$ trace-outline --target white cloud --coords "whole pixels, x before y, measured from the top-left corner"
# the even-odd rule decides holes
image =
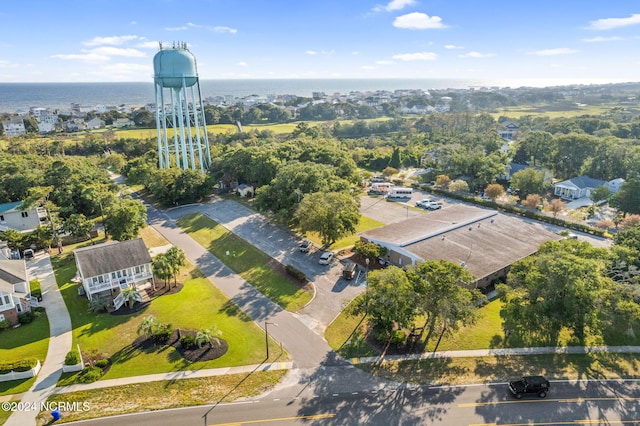
[[[112,59],[108,56],[95,54],[96,53],[86,53],[84,54],[60,54],[52,55],[51,58],[61,59],[66,60],[78,60],[89,63],[106,62]]]
[[[248,67],[248,63],[244,61],[239,61],[241,62],[236,63],[237,66],[246,67]]]
[[[583,42],[590,43],[598,42],[602,42],[617,41],[622,40],[622,38],[617,36],[607,37],[606,37],[599,36],[591,38],[585,39],[580,40]]]
[[[360,55],[360,52],[358,51],[353,51],[351,54],[355,56]]]
[[[445,45],[444,48],[447,49],[462,49],[465,47],[454,45],[448,44],[450,45]]]
[[[155,49],[159,48],[159,42],[157,41],[143,41],[145,42],[138,43],[134,46],[140,48],[147,48],[151,49],[155,48]]]
[[[19,65],[8,61],[0,60],[0,68],[15,68]]]
[[[145,57],[146,55],[145,53],[133,48],[119,48],[106,46],[102,46],[88,51],[86,52],[93,54],[108,56],[114,56],[137,57]]]
[[[373,66],[362,66],[361,69],[368,70],[374,70],[377,68]]]
[[[640,14],[633,14],[629,17],[625,18],[607,18],[595,20],[590,22],[589,29],[600,30],[608,30],[626,26],[640,24]]]
[[[386,60],[379,60],[375,62],[375,63],[379,65],[384,65],[395,64],[395,62],[394,61]]]
[[[215,32],[222,33],[236,34],[237,33],[237,29],[232,28],[224,26],[216,26],[211,29]]]
[[[473,51],[462,55],[459,55],[460,58],[482,58],[491,57],[495,56],[495,54],[489,53],[482,53]]]
[[[178,27],[165,27],[164,29],[167,31],[183,31],[188,29],[188,27],[186,26],[182,26]]]
[[[311,50],[307,50],[305,53],[309,55],[319,55],[317,54],[326,55],[332,55],[336,52],[333,50],[326,51],[324,50],[319,51]]]
[[[87,46],[112,45],[121,45],[129,41],[139,39],[139,37],[135,35],[126,35],[124,36],[98,37],[95,37],[91,40],[82,43]]]
[[[384,5],[378,5],[372,9],[377,12],[384,11],[394,11],[403,9],[404,7],[412,5],[417,2],[414,0],[391,0],[388,4]]]
[[[418,12],[414,12],[405,15],[399,16],[394,20],[393,25],[398,28],[411,29],[432,29],[447,28],[442,22],[442,18],[438,16],[430,16],[424,13]]]
[[[399,54],[393,55],[393,58],[404,61],[428,60],[437,60],[437,54],[430,52],[417,52],[415,53],[411,53]]]
[[[556,48],[554,49],[549,49],[530,52],[530,54],[538,56],[548,56],[563,55],[576,53],[579,51],[578,50],[567,48]]]

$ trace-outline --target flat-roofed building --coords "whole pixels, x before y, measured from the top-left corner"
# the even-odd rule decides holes
[[[362,240],[375,243],[388,249],[387,262],[400,266],[409,265],[428,260],[447,260],[464,266],[476,277],[476,287],[486,287],[495,280],[506,277],[510,267],[513,263],[536,252],[541,244],[547,241],[561,239],[549,225],[504,214],[491,210],[458,204],[403,221],[367,231],[360,234]]]

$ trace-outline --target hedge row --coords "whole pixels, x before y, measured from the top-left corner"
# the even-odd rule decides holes
[[[420,189],[426,190],[432,193],[491,208],[508,213],[559,226],[575,230],[580,232],[597,236],[604,237],[606,232],[603,230],[579,223],[565,221],[565,220],[549,216],[513,205],[505,205],[486,200],[479,199],[473,196],[430,187],[424,187],[420,186]]]
[[[19,372],[24,372],[29,370],[33,368],[37,365],[38,360],[34,358],[33,359],[29,359],[6,363],[0,363],[0,374],[6,374],[12,371]]]

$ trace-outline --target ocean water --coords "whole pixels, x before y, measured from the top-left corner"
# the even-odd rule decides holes
[[[202,98],[220,95],[229,95],[240,97],[251,95],[286,94],[310,97],[313,92],[324,92],[328,94],[356,91],[394,90],[399,89],[462,89],[487,86],[510,87],[519,87],[523,86],[540,87],[566,84],[559,81],[543,80],[507,80],[498,81],[455,79],[283,79],[243,80],[200,80]],[[85,105],[132,105],[139,106],[154,102],[154,84],[149,82],[98,83],[0,83],[0,112],[14,112],[35,107],[68,110],[71,103],[79,103]]]

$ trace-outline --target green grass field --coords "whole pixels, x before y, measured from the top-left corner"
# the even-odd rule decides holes
[[[179,293],[161,296],[153,300],[147,308],[129,315],[115,315],[89,312],[87,298],[77,294],[77,285],[67,281],[59,286],[71,316],[73,332],[73,345],[79,344],[82,351],[95,350],[109,357],[113,363],[104,379],[174,371],[256,364],[265,361],[265,348],[264,333],[244,314],[195,269],[188,277],[184,276],[179,279],[185,285]],[[197,330],[214,326],[222,332],[222,337],[229,345],[228,353],[215,360],[202,362],[189,362],[183,359],[174,348],[165,346],[142,351],[131,347],[131,343],[138,337],[136,330],[142,318],[153,314],[161,323],[171,323],[174,328]],[[58,276],[67,276],[76,269],[71,255],[56,256],[55,272],[62,271]],[[273,342],[273,361],[281,356],[286,359],[286,354],[282,354]],[[61,385],[74,382],[74,375],[64,375]]]
[[[303,307],[311,300],[311,294],[293,283],[267,265],[270,259],[268,255],[256,248],[206,216],[201,214],[193,214],[180,218],[177,223],[180,227],[199,243],[267,297],[288,311],[296,312]]]
[[[23,325],[14,329],[8,329],[0,332],[0,362],[12,362],[24,359],[34,358],[39,359],[42,364],[47,356],[49,337],[49,326],[46,314],[42,313],[40,317],[36,318],[32,323]],[[7,395],[26,392],[36,379],[34,378],[4,382],[0,382],[0,395]]]

